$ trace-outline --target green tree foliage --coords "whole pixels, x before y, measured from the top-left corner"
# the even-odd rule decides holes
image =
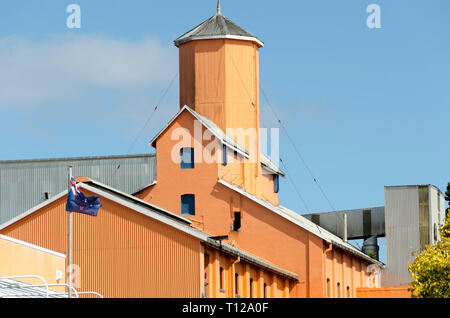
[[[447,208],[446,213],[446,215],[448,215],[450,211],[450,181],[447,186],[447,190],[445,194],[445,200],[448,201],[449,201],[449,208]]]
[[[450,213],[447,212],[445,224],[440,227],[440,233],[441,241],[430,245],[419,254],[418,254],[413,263],[409,264],[408,269],[414,280],[410,282],[412,294],[412,297],[421,298],[450,298]],[[448,199],[450,192],[450,182],[446,195]]]

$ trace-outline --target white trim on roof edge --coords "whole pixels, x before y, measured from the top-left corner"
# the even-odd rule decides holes
[[[249,155],[247,150],[238,144],[230,137],[218,127],[213,123],[216,127],[209,127],[209,123],[205,122],[204,118],[200,117],[201,115],[196,112],[186,105],[184,105],[181,109],[166,125],[148,144],[153,145],[154,143],[160,136],[178,117],[182,112],[186,110],[190,113],[198,120],[222,143],[226,145],[239,153],[243,156],[249,159]],[[214,129],[218,129],[224,136],[229,138],[232,142],[227,140],[218,134]]]
[[[244,190],[229,183],[219,178],[217,182],[227,187],[257,203],[263,206],[282,217],[323,239],[325,241],[350,252],[353,254],[370,262],[383,266],[383,263],[372,258],[357,249],[350,244],[345,242],[340,238],[308,220],[300,215],[292,211],[292,213],[288,213],[283,209],[290,210],[283,207],[277,207],[254,196]]]
[[[39,246],[20,240],[4,235],[0,234],[0,239],[2,239],[19,244],[20,245],[24,246],[40,251],[57,256],[62,258],[66,258],[66,255],[52,250],[47,249],[43,247]]]
[[[0,225],[0,230],[1,230],[16,222],[29,215],[51,203],[57,200],[67,194],[67,190],[65,190],[43,202],[35,206],[21,214],[6,222]]]
[[[146,208],[134,203],[133,203],[102,190],[96,187],[80,182],[78,184],[80,187],[97,194],[103,197],[133,210],[144,215],[174,228],[194,237],[207,244],[213,246],[218,247],[216,241],[212,240],[210,235],[195,228],[186,223],[183,223],[182,220],[174,219],[169,216],[157,212],[158,208],[153,207],[148,203]],[[298,280],[298,275],[290,272],[250,254],[227,243],[223,242],[219,244],[227,252],[236,254],[244,259],[244,260],[255,263],[259,266],[290,278]],[[59,194],[44,202],[36,206],[12,220],[1,225],[0,226],[0,230],[39,210],[41,208],[53,202],[67,194],[67,189]],[[98,186],[103,186],[112,191],[122,195],[123,193],[113,188],[100,184]],[[141,200],[130,196],[138,202]],[[96,184],[96,181],[91,180],[92,183]],[[184,219],[183,222],[190,222]]]
[[[160,136],[175,120],[181,113],[185,110],[189,111],[195,118],[201,122],[203,126],[209,130],[221,143],[234,150],[246,158],[249,158],[249,152],[235,141],[220,128],[212,122],[207,118],[191,109],[189,106],[185,105],[181,109],[168,123],[148,144],[153,145],[154,143]],[[280,176],[285,177],[285,173],[274,163],[265,155],[261,152],[261,166],[269,172],[275,174],[282,175]],[[224,136],[220,136],[221,133]]]
[[[219,39],[228,39],[241,40],[255,42],[262,47],[264,46],[264,43],[258,39],[254,37],[247,36],[233,35],[208,35],[202,36],[196,35],[198,36],[189,36],[183,39],[174,41],[175,46],[179,47],[179,45],[183,44],[190,41],[198,40]]]
[[[111,187],[100,182],[96,181],[90,179],[90,182],[106,189],[107,190],[118,193],[118,194],[126,197],[132,200],[143,204],[154,210],[168,214],[168,216],[175,218],[182,222],[190,224],[192,223],[191,221],[174,213],[148,202],[137,197],[126,193]],[[90,186],[84,183],[79,183],[80,188],[85,188],[90,191],[92,191]],[[97,188],[96,188],[94,189],[101,190]],[[156,180],[154,183],[156,184]]]

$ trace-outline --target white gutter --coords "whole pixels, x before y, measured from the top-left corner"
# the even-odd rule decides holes
[[[57,256],[62,258],[66,258],[66,255],[52,250],[47,249],[43,247],[28,243],[28,242],[23,241],[7,236],[0,234],[0,239],[1,239],[19,244],[20,245],[34,249],[40,251]]]

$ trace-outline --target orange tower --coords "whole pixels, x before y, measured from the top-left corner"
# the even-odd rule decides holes
[[[179,50],[180,98],[180,108],[186,105],[207,118],[232,137],[249,151],[250,158],[245,162],[247,174],[244,178],[246,191],[257,195],[261,194],[259,178],[261,174],[259,101],[259,49],[264,43],[252,34],[222,15],[219,0],[216,14],[191,30],[184,34],[174,41]]]

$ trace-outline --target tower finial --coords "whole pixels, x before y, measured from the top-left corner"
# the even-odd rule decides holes
[[[217,14],[221,14],[221,9],[220,0],[218,0],[217,7]]]

